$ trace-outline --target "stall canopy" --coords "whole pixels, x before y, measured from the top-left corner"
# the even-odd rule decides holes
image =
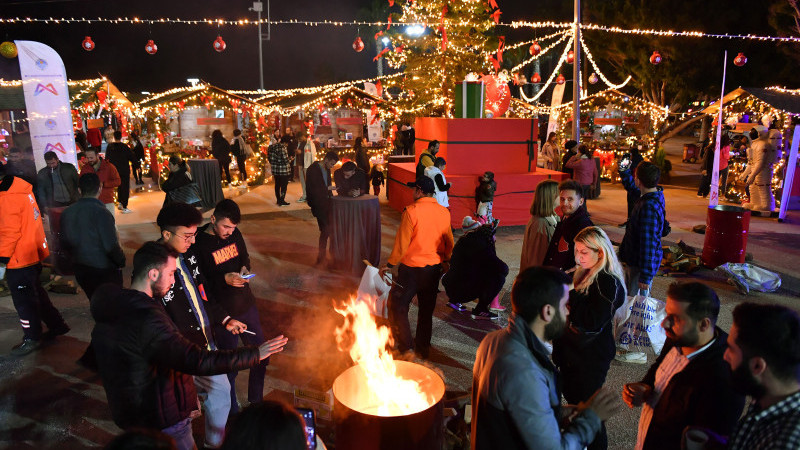
[[[68,85],[72,109],[80,109],[91,103],[96,102],[99,97],[108,98],[115,102],[117,108],[131,109],[135,107],[122,92],[107,78],[102,78],[82,80],[69,80]],[[26,110],[21,80],[0,81],[0,110]]]
[[[742,88],[740,87],[729,93],[723,97],[723,104],[727,105],[737,100],[746,98],[750,95],[775,108],[791,114],[800,114],[800,96],[795,93],[783,90],[763,88]],[[714,104],[704,109],[702,113],[713,115],[717,114],[719,109],[719,104]]]
[[[162,107],[167,109],[174,108],[182,109],[187,105],[201,104],[209,107],[213,106],[221,108],[265,110],[261,105],[246,98],[229,92],[215,86],[205,83],[201,83],[195,86],[176,88],[153,95],[137,103],[138,108],[144,112],[150,110]]]
[[[365,104],[374,105],[381,109],[391,108],[390,103],[361,89],[351,86],[346,86],[309,93],[297,93],[282,95],[268,95],[256,100],[268,109],[277,111],[283,115],[288,115],[300,110],[311,111],[321,106],[336,107],[359,107],[363,108]]]

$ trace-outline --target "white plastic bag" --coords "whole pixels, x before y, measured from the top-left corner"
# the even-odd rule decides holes
[[[388,318],[388,297],[391,287],[379,274],[379,269],[373,266],[369,265],[365,269],[357,293],[357,300],[364,302],[369,306],[372,314],[379,317]]]
[[[615,312],[614,319],[615,340],[617,348],[629,351],[645,352],[649,350],[658,355],[663,347],[666,337],[665,331],[660,325],[666,316],[665,309],[665,303],[651,297],[638,295],[628,297],[625,303]]]
[[[749,263],[727,263],[717,267],[716,270],[725,273],[728,277],[730,282],[736,286],[740,293],[747,295],[751,289],[762,292],[773,292],[780,288],[781,284],[781,279],[778,274],[756,266]]]

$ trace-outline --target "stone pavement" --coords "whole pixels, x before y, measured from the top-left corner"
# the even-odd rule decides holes
[[[337,350],[332,331],[339,321],[331,303],[354,294],[359,278],[314,267],[318,229],[307,205],[295,203],[301,186],[291,182],[287,199],[292,205],[280,208],[275,205],[272,185],[247,190],[226,190],[225,195],[238,201],[244,214],[241,228],[249,248],[256,277],[251,281],[267,335],[285,334],[291,339],[284,352],[272,357],[264,396],[291,401],[294,388],[329,389],[334,378],[350,364],[347,357]],[[55,448],[76,449],[101,447],[120,431],[112,422],[99,377],[75,363],[87,345],[93,324],[85,295],[50,294],[73,330],[25,358],[0,356],[0,448],[29,449]],[[779,224],[773,219],[753,218],[748,249],[757,264],[782,273],[785,285],[778,293],[742,296],[717,273],[706,269],[674,279],[707,281],[719,293],[723,304],[719,325],[724,329],[730,329],[732,307],[743,301],[774,302],[797,308],[800,242],[800,215],[793,211],[786,223]],[[433,348],[430,363],[438,369],[446,381],[448,399],[463,399],[469,392],[475,351],[484,334],[507,324],[507,313],[496,323],[472,320],[468,314],[458,313],[445,306],[446,297],[441,293],[434,315]],[[163,192],[137,193],[130,202],[131,214],[117,216],[121,240],[130,264],[133,253],[144,241],[158,238],[154,220],[163,199]],[[673,231],[666,241],[681,240],[698,249],[702,248],[703,236],[692,233],[691,226],[705,222],[705,204],[689,186],[666,186],[667,212]],[[613,240],[620,241],[625,231],[615,225],[625,220],[625,194],[619,185],[603,184],[601,197],[588,204],[593,220],[608,231]],[[503,227],[498,231],[497,248],[499,255],[512,269],[502,295],[502,304],[509,306],[509,288],[518,270],[523,227]],[[639,410],[626,410],[608,422],[610,449],[628,449],[634,446]],[[0,355],[5,355],[20,340],[21,332],[10,296],[0,298]],[[624,383],[640,380],[648,366],[613,362],[606,383],[619,392]],[[400,214],[388,207],[382,197],[382,262],[391,250]],[[679,141],[668,148],[677,171],[686,172],[679,179],[691,182],[696,165],[683,167],[674,160]],[[672,277],[656,277],[652,295],[662,300]],[[245,399],[246,372],[238,378],[239,399]],[[194,421],[198,443],[202,443],[202,421]],[[321,437],[330,439],[330,425],[322,421]],[[417,310],[412,306],[412,327]]]

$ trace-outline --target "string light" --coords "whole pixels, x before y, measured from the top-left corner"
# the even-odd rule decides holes
[[[591,53],[585,43],[583,39],[583,35],[581,33],[580,40],[581,46],[584,52],[593,68],[595,72],[607,86],[611,89],[619,89],[625,86],[633,77],[629,75],[625,81],[619,84],[614,84],[610,82],[607,78],[600,70],[595,62],[593,57]]]
[[[531,57],[517,65],[513,67],[510,71],[515,72],[524,67],[528,65],[542,56],[562,42],[571,36],[568,32],[561,32],[562,37],[547,47],[543,49],[536,55]]]
[[[568,52],[571,48],[574,41],[574,34],[571,34],[569,40],[556,66],[556,67],[542,87],[539,92],[532,97],[525,96],[524,90],[520,88],[520,95],[527,103],[535,103],[544,93],[556,77],[559,72],[560,74],[560,69],[566,60]]]
[[[358,84],[387,80],[403,76],[404,72],[365,79],[337,83],[319,86],[277,90],[228,90],[229,93],[240,95],[259,95],[262,96],[253,100],[257,102],[271,98],[299,94],[314,94],[325,90],[351,86]]]

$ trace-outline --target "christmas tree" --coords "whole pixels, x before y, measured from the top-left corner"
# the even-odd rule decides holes
[[[418,0],[405,3],[399,21],[408,25],[404,27],[392,26],[376,35],[376,39],[387,37],[391,40],[382,51],[382,57],[386,58],[390,67],[404,70],[405,76],[387,80],[388,88],[395,97],[399,114],[418,116],[446,116],[452,113],[455,84],[463,81],[468,73],[489,73],[495,66],[500,39],[493,36],[493,29],[499,19],[500,13],[494,0]]]

